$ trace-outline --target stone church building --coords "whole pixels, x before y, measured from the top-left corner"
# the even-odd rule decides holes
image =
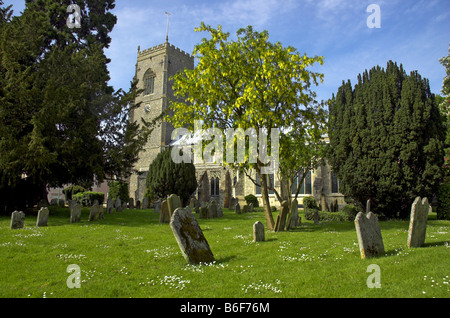
[[[138,80],[138,88],[143,89],[143,93],[136,98],[135,103],[141,102],[141,107],[132,110],[129,115],[130,120],[136,121],[143,117],[147,121],[158,115],[169,106],[169,101],[174,95],[169,78],[182,70],[194,68],[194,57],[167,42],[142,51],[138,47],[135,75]],[[237,198],[243,204],[245,195],[254,194],[262,207],[261,189],[255,186],[251,180],[242,173],[238,173],[221,164],[205,163],[199,164],[195,163],[197,181],[199,186],[194,195],[200,200],[207,201],[214,199],[223,206],[225,200],[231,196]],[[163,149],[171,144],[171,134],[174,128],[170,123],[163,121],[154,130],[150,136],[148,142],[135,166],[138,173],[130,176],[129,183],[129,196],[141,201],[146,191],[146,177],[150,164]],[[339,191],[339,181],[333,174],[329,166],[325,165],[311,172],[304,180],[299,196],[299,204],[302,204],[302,198],[306,196],[313,196],[324,206],[325,202],[329,205],[337,200],[340,209],[345,204],[344,197]],[[272,205],[278,207],[279,203],[274,194],[269,191],[269,198]],[[269,177],[279,192],[280,183],[276,176],[270,174]]]

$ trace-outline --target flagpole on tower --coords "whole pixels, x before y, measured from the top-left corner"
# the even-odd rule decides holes
[[[166,43],[168,43],[168,39],[169,23],[169,16],[171,15],[170,13],[166,11],[165,13],[167,16],[167,22],[166,37]]]

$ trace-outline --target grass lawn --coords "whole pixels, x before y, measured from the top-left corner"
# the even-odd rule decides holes
[[[36,215],[27,214],[24,229],[10,230],[10,217],[0,216],[0,297],[42,298],[79,297],[175,297],[179,298],[214,297],[244,298],[249,297],[389,297],[450,297],[450,221],[437,221],[435,213],[429,216],[425,247],[410,249],[406,247],[409,221],[386,221],[380,223],[386,253],[383,257],[361,260],[353,222],[325,222],[317,225],[302,218],[302,225],[290,231],[277,233],[266,231],[266,242],[254,243],[252,239],[252,224],[259,220],[266,226],[263,211],[238,215],[225,208],[223,218],[198,220],[216,259],[216,263],[194,266],[186,264],[168,224],[158,224],[159,216],[152,210],[126,210],[120,213],[105,214],[105,219],[88,222],[89,209],[83,209],[81,223],[69,224],[69,209],[51,207],[48,227],[35,228]],[[66,271],[69,264],[77,264],[81,271],[81,288],[68,288],[66,282],[71,273]],[[377,264],[380,269],[381,288],[368,288],[366,281],[373,272],[366,270],[370,264]]]

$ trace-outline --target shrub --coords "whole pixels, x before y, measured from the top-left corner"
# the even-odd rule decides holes
[[[114,200],[115,200],[119,197],[122,203],[123,202],[128,202],[129,200],[129,192],[128,185],[126,182],[120,181],[111,181],[109,184],[108,198]]]
[[[102,205],[104,201],[104,193],[99,192],[95,192],[87,191],[85,192],[80,192],[74,195],[73,195],[72,199],[85,206],[89,207],[93,205],[95,200],[97,200],[100,206],[101,205]]]
[[[306,220],[313,220],[314,213],[318,210],[317,208],[305,207],[304,208],[304,216]]]
[[[437,193],[437,199],[438,203],[437,212],[437,218],[440,219],[446,220],[450,220],[450,183],[444,183],[439,186]]]
[[[354,220],[359,211],[358,207],[352,204],[347,204],[349,205],[344,206],[343,210],[340,212],[347,214],[349,218],[349,219]]]
[[[354,217],[344,211],[338,212],[319,211],[319,221],[337,221],[341,222],[352,221],[354,220]],[[306,220],[313,220],[314,218],[313,219],[314,213],[319,210],[318,209],[310,208],[304,208],[304,216]]]
[[[313,196],[308,196],[310,197],[304,197],[303,200],[303,204],[304,208],[319,209],[319,208],[315,199]]]
[[[86,192],[88,190],[84,188],[84,187],[76,185],[71,185],[63,190],[64,195],[65,197],[65,201],[67,202],[70,200],[76,200],[72,197],[78,193]]]
[[[255,195],[251,194],[248,195],[244,197],[244,198],[247,204],[247,205],[251,203],[253,204],[253,207],[259,207],[259,203],[258,200]]]
[[[172,148],[166,148],[165,150],[159,153],[149,166],[149,170],[147,175],[146,184],[147,188],[151,188],[150,192],[155,198],[166,198],[172,194],[177,194],[180,198],[184,207],[187,204],[191,196],[197,188],[197,183],[195,167],[193,163],[187,162],[175,163],[171,156]]]

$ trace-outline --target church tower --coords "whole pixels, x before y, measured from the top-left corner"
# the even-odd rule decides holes
[[[159,115],[169,106],[169,100],[174,99],[171,77],[182,70],[194,68],[194,57],[170,44],[166,42],[143,51],[138,50],[135,76],[138,80],[137,89],[143,89],[143,93],[136,97],[135,104],[141,102],[141,106],[131,111],[129,115],[129,120],[141,122],[140,118],[150,121]],[[171,134],[174,128],[171,124],[165,121],[160,121],[155,128],[150,136],[146,145],[139,155],[139,159],[135,165],[135,169],[139,171],[138,174],[131,174],[129,182],[129,190],[130,196],[142,201],[146,190],[145,186],[148,169],[150,164],[156,157],[171,141]]]

